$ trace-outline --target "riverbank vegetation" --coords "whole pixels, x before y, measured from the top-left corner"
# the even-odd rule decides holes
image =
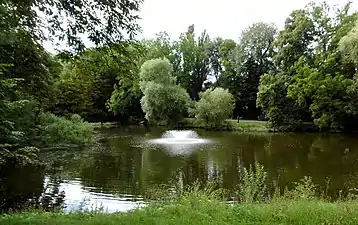
[[[183,189],[178,187],[174,191],[161,191],[155,201],[144,207],[125,213],[104,214],[100,211],[75,212],[71,213],[28,212],[4,214],[0,218],[0,224],[59,224],[196,224],[311,224],[356,224],[358,216],[358,203],[355,194],[342,196],[337,200],[333,201],[325,198],[324,193],[318,197],[318,191],[309,176],[303,179],[291,190],[276,190],[273,194],[269,194],[266,173],[263,167],[257,164],[253,167],[242,171],[242,182],[237,188],[236,194],[231,202],[225,202],[227,194],[225,190],[217,189],[214,182],[203,186],[198,183]]]

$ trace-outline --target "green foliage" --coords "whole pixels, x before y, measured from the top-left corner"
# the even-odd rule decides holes
[[[61,115],[65,115],[74,113],[79,114],[87,120],[103,122],[114,119],[110,111],[119,116],[121,121],[128,119],[131,113],[133,115],[141,116],[140,104],[139,101],[141,94],[138,86],[139,82],[138,72],[139,70],[139,59],[141,55],[141,46],[129,42],[127,47],[123,49],[118,46],[113,46],[110,48],[105,47],[96,49],[90,49],[86,51],[79,57],[66,64],[56,84],[59,91],[58,101],[53,111]]]
[[[325,75],[306,66],[305,66],[300,69],[299,73],[295,76],[295,82],[289,86],[288,94],[291,98],[296,99],[296,102],[301,105],[308,105],[315,124],[322,130],[330,130],[337,131],[346,129],[357,114],[358,110],[355,104],[356,92],[356,88],[353,84],[353,80],[342,75]]]
[[[259,22],[261,23],[256,23],[250,26],[242,32],[239,43],[236,49],[236,53],[235,57],[236,61],[236,77],[233,83],[234,87],[232,93],[235,93],[237,114],[248,119],[257,119],[260,113],[256,106],[257,91],[259,84],[260,78],[263,74],[273,72],[275,69],[271,58],[273,50],[272,44],[274,41],[274,37],[277,31],[275,25]]]
[[[266,74],[261,77],[260,82],[259,90],[257,94],[257,106],[262,108],[265,116],[269,120],[271,124],[274,129],[283,130],[294,130],[298,128],[301,122],[302,114],[302,108],[293,100],[287,96],[287,90],[289,85],[293,82],[292,78],[286,75],[280,74]]]
[[[354,28],[345,36],[340,40],[339,45],[339,49],[345,57],[347,61],[354,63],[357,67],[358,65],[358,22],[357,22]]]
[[[305,176],[304,178],[299,181],[301,182],[296,182],[295,185],[296,185],[294,189],[286,193],[285,192],[285,197],[289,197],[295,199],[302,199],[311,200],[316,198],[316,186],[313,182],[311,177],[309,177]]]
[[[36,225],[55,224],[70,225],[80,225],[127,224],[165,224],[188,225],[225,225],[229,224],[246,225],[250,224],[269,225],[277,224],[286,225],[296,225],[300,224],[311,225],[323,224],[336,225],[356,225],[357,209],[358,207],[356,202],[330,203],[322,201],[309,201],[305,200],[289,201],[281,201],[274,203],[267,204],[263,203],[259,204],[237,204],[233,206],[220,202],[211,200],[207,198],[203,198],[194,205],[178,202],[167,205],[155,205],[136,210],[132,212],[107,214],[103,213],[57,213],[33,212],[19,213],[4,215],[0,218],[0,223],[11,225],[33,224]]]
[[[250,169],[243,168],[241,180],[240,184],[238,186],[238,197],[240,202],[247,203],[251,203],[259,201],[265,201],[267,197],[267,191],[266,187],[267,179],[267,172],[265,171],[263,166],[257,163],[255,163],[254,169],[251,164],[249,168]]]
[[[40,115],[40,135],[44,146],[49,147],[62,147],[71,146],[80,147],[89,146],[93,145],[94,141],[92,130],[92,126],[88,123],[83,121],[83,119],[78,114],[73,114],[69,120],[65,118],[56,116],[50,113],[45,113]]]
[[[244,120],[240,120],[228,119],[230,120],[225,120],[224,125],[219,128],[221,130],[235,131],[246,132],[269,132],[270,130],[268,126],[268,122],[264,121],[260,121],[254,120],[256,121]],[[208,127],[206,125],[203,120],[198,120],[194,118],[185,118],[184,121],[183,126],[187,128],[200,128],[204,129]]]
[[[351,52],[347,49],[354,51],[354,45],[348,40],[353,40],[350,35],[354,33],[354,29],[349,33],[357,19],[357,14],[349,14],[350,3],[340,9],[332,8],[325,3],[317,4],[312,3],[304,10],[294,11],[286,22],[285,29],[281,31],[275,42],[277,52],[274,57],[276,65],[280,73],[276,74],[266,75],[261,78],[257,101],[257,105],[262,108],[266,116],[275,128],[282,129],[296,130],[303,121],[312,121],[321,131],[336,131],[357,129],[356,88],[354,82],[356,70],[353,64],[354,62],[350,56]],[[346,56],[347,60],[343,61],[342,54]]]
[[[170,63],[167,59],[155,59],[145,62],[142,66],[140,72],[140,87],[144,95],[141,100],[141,106],[146,115],[145,116],[149,122],[155,124],[174,125],[182,119],[188,108],[189,97],[185,90],[179,86],[175,84],[175,77],[172,76],[172,67]]]
[[[135,14],[139,9],[142,0],[124,1],[111,0],[102,2],[94,1],[48,1],[44,0],[24,1],[5,0],[0,3],[0,93],[0,162],[5,163],[13,163],[22,165],[36,161],[36,154],[38,150],[30,146],[39,147],[40,141],[50,141],[45,145],[50,146],[52,141],[79,144],[90,142],[91,131],[87,125],[78,120],[68,121],[42,113],[50,110],[60,114],[69,114],[83,111],[102,116],[107,113],[105,103],[110,98],[117,76],[122,70],[113,72],[114,68],[127,68],[128,62],[118,61],[111,58],[115,55],[122,59],[130,54],[125,49],[128,45],[123,36],[124,31],[132,38],[139,29],[135,22],[139,18]],[[79,57],[63,68],[63,62],[45,51],[41,43],[45,41],[65,41],[69,50],[81,51],[85,48],[83,38],[98,45],[107,46],[99,49],[86,51]],[[112,50],[111,54],[103,53],[108,49]],[[49,132],[44,135],[44,129]],[[104,66],[103,60],[106,64],[108,68]]]
[[[274,56],[276,66],[280,71],[285,72],[289,75],[293,72],[295,64],[299,59],[300,57],[305,56],[309,57],[311,52],[310,45],[314,38],[314,23],[309,16],[309,12],[306,10],[294,10],[287,19],[285,23],[285,28],[279,34],[275,41],[274,45],[277,49],[277,52]]]
[[[6,0],[1,2],[0,8],[1,18],[1,33],[7,35],[0,40],[11,40],[15,33],[20,30],[27,31],[26,36],[34,40],[53,40],[65,41],[68,47],[72,47],[76,50],[83,50],[85,46],[83,39],[89,40],[97,45],[103,44],[114,43],[124,39],[123,30],[132,38],[140,28],[136,23],[138,16],[136,14],[142,2],[141,0],[123,1],[112,0],[97,2],[99,1],[85,1],[81,0],[75,1],[61,1],[57,0],[53,1],[39,0],[28,1],[20,0]]]
[[[225,120],[231,117],[234,106],[234,100],[232,95],[228,91],[221,88],[217,88],[213,90],[210,89],[205,91],[200,94],[200,100],[196,104],[195,115],[197,119],[204,121],[206,127],[211,128],[219,128],[224,125]]]
[[[204,82],[206,81],[208,76],[210,72],[210,49],[214,49],[212,47],[212,43],[209,36],[205,30],[197,39],[195,36],[194,30],[194,25],[190,25],[186,33],[182,33],[176,46],[176,50],[182,57],[182,65],[181,70],[178,75],[178,83],[186,89],[192,99],[198,100],[199,94],[202,90]]]
[[[146,87],[149,82],[152,82],[160,84],[167,86],[175,85],[176,79],[176,78],[172,76],[172,71],[173,71],[172,67],[170,63],[167,59],[152,59],[154,60],[149,60],[144,63],[141,67],[139,77],[140,75],[140,87],[143,93],[144,92],[145,92]]]
[[[5,78],[3,72],[13,65],[0,64],[0,77],[1,75],[0,84],[0,166],[9,162],[20,165],[24,165],[28,163],[33,163],[37,162],[35,153],[39,150],[38,149],[26,146],[34,136],[32,132],[35,124],[35,111],[32,102],[22,99],[20,93],[17,89],[18,82],[22,80],[17,79]]]

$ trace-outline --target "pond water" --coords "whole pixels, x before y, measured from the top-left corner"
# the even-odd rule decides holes
[[[47,163],[47,167],[40,167],[10,168],[0,171],[0,208],[4,210],[10,208],[15,209],[22,204],[39,205],[51,207],[62,206],[65,211],[80,210],[102,210],[107,212],[124,211],[145,205],[144,196],[148,196],[152,189],[164,185],[170,186],[174,181],[182,185],[191,184],[196,181],[205,182],[216,178],[222,187],[232,190],[239,183],[240,169],[256,162],[263,164],[271,181],[282,187],[290,187],[305,176],[311,176],[314,182],[321,190],[325,190],[330,196],[337,196],[341,189],[346,191],[352,188],[358,188],[358,137],[353,135],[283,134],[258,133],[212,132],[201,130],[196,131],[200,137],[211,141],[194,147],[181,148],[162,145],[153,145],[148,141],[160,137],[166,131],[162,129],[136,128],[104,128],[97,131],[102,138],[99,145],[95,150],[49,151],[41,153],[41,159]]]

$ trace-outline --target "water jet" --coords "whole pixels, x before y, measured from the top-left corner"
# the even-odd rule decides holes
[[[189,130],[169,130],[164,133],[161,138],[148,140],[150,143],[164,146],[169,149],[170,152],[176,155],[179,154],[187,154],[191,152],[190,150],[192,150],[203,145],[210,143],[211,141],[207,139],[200,138],[200,137],[195,131]]]

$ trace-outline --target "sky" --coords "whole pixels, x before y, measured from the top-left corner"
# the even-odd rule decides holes
[[[145,0],[140,13],[142,19],[139,23],[144,31],[139,35],[139,39],[146,38],[154,38],[155,34],[161,31],[167,31],[173,39],[178,39],[180,33],[185,32],[190,24],[194,24],[196,33],[201,33],[205,28],[211,37],[219,37],[238,40],[241,31],[253,23],[258,22],[263,22],[274,23],[279,29],[283,28],[285,20],[293,10],[303,8],[312,0],[218,0]],[[346,0],[325,0],[330,5],[341,5],[347,2]],[[353,0],[352,8],[358,11],[358,0]],[[315,2],[321,2],[318,0],[313,0]]]

